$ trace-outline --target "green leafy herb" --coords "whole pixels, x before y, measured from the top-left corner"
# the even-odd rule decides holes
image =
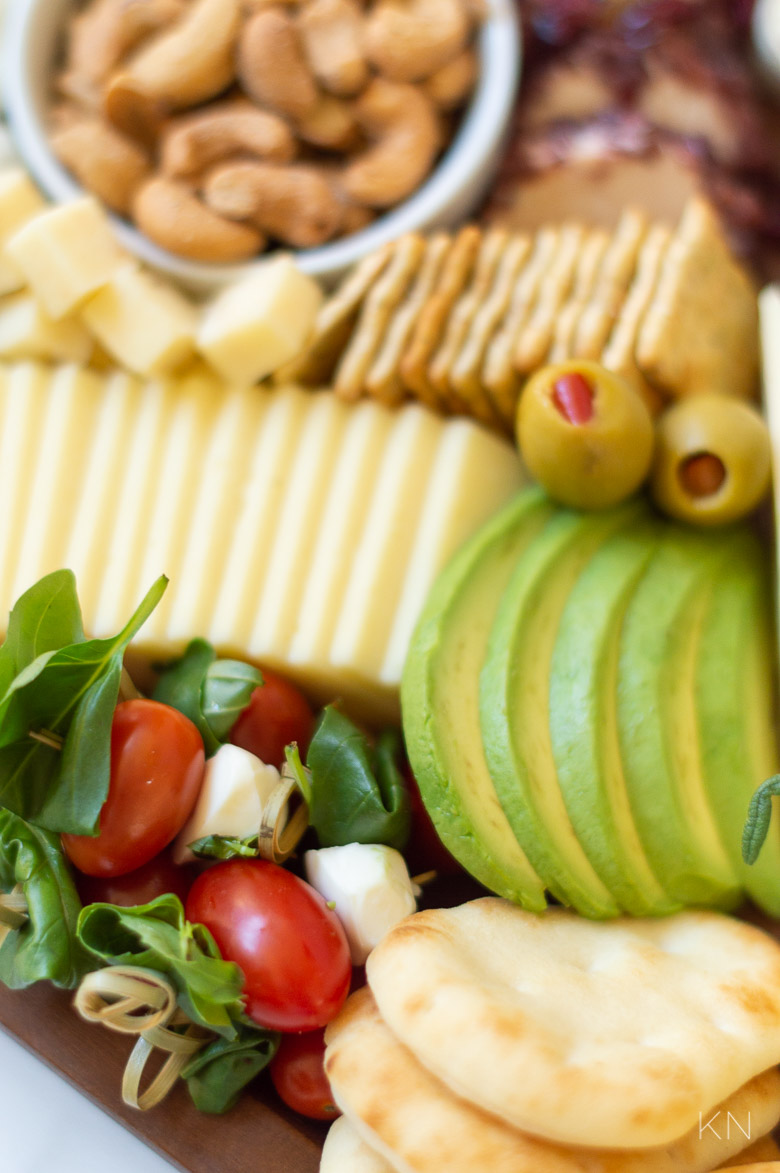
[[[235,964],[222,960],[217,946],[206,927],[186,922],[181,901],[174,894],[166,894],[145,905],[129,908],[106,904],[92,904],[83,910],[78,921],[78,937],[85,949],[108,965],[132,965],[151,969],[166,976],[176,988],[179,1007],[195,1022],[214,1031],[230,1041],[238,1036],[236,1023],[242,1016],[241,996],[243,981],[241,972]]]
[[[231,836],[212,835],[199,839],[188,845],[193,854],[200,858],[208,859],[225,860],[236,858],[255,858],[259,857],[258,834],[244,839]]]
[[[157,580],[123,630],[111,639],[85,640],[72,572],[60,570],[42,580],[20,598],[10,615],[8,636],[0,652],[0,680],[5,686],[0,702],[0,805],[48,830],[78,834],[96,833],[100,810],[107,796],[110,776],[110,728],[117,700],[125,648],[156,606],[168,582],[164,576]],[[30,735],[44,730],[63,740],[62,753]]]
[[[10,932],[0,947],[0,981],[12,989],[22,988],[41,980],[49,980],[59,987],[72,988],[93,965],[77,940],[76,929],[81,904],[57,835],[34,826],[8,810],[0,810],[0,889],[7,891],[21,883],[28,910],[26,923]]]
[[[329,706],[322,713],[308,750],[307,765],[311,788],[310,819],[323,847],[344,845],[352,842],[385,844],[402,849],[408,838],[410,827],[410,810],[409,795],[397,763],[400,752],[400,736],[391,729],[382,734],[374,749],[360,729],[336,708]]]
[[[192,1100],[200,1111],[219,1114],[224,1113],[234,1106],[245,1086],[266,1067],[275,1054],[280,1042],[280,1034],[242,1023],[238,1027],[236,1037],[231,1040],[219,1038],[197,1053],[182,1072],[182,1078],[186,1080]]]
[[[765,781],[756,791],[751,800],[745,825],[743,830],[742,853],[744,861],[748,864],[755,863],[768,834],[772,812],[772,798],[780,794],[780,773]]]
[[[182,657],[167,667],[160,677],[153,695],[155,699],[179,709],[197,726],[203,738],[207,756],[211,756],[217,751],[238,717],[248,703],[254,689],[263,683],[260,671],[248,664],[232,660],[218,660],[211,644],[201,638],[191,641]]]

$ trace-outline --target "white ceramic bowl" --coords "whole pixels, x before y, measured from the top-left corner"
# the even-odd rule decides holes
[[[360,257],[407,231],[450,227],[466,218],[483,197],[495,172],[508,128],[519,81],[522,47],[515,0],[488,0],[489,15],[479,36],[480,79],[455,136],[430,177],[413,196],[362,231],[316,249],[297,252],[296,261],[304,271],[327,282],[335,280]],[[77,4],[74,0],[12,0],[8,12],[0,69],[8,118],[17,148],[34,179],[49,198],[59,203],[75,198],[83,190],[52,153],[44,126],[50,85],[63,22]],[[162,250],[122,219],[112,216],[117,234],[125,247],[145,262],[194,291],[208,292],[245,274],[253,262],[223,266],[192,262]]]

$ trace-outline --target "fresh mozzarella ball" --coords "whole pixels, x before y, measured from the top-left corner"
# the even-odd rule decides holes
[[[347,934],[354,965],[362,965],[371,951],[393,926],[416,911],[415,891],[402,855],[395,849],[382,845],[355,844],[307,851],[304,858],[307,880],[334,908]]]
[[[178,864],[195,859],[187,844],[210,835],[234,836],[245,839],[258,833],[263,809],[275,787],[279,784],[280,776],[276,768],[264,763],[252,753],[231,744],[224,744],[206,763],[203,784],[194,810],[189,820],[175,841],[173,857]]]

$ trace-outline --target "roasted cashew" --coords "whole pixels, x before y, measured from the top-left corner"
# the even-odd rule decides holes
[[[161,178],[153,178],[141,187],[133,203],[133,216],[140,230],[161,247],[178,255],[200,261],[225,263],[242,261],[254,256],[266,246],[262,234],[251,226],[226,220],[204,204],[183,184]]]
[[[83,115],[79,120],[63,126],[52,134],[51,143],[54,151],[85,188],[94,193],[110,207],[123,215],[129,213],[135,193],[150,172],[150,160],[143,150],[101,119]]]
[[[356,157],[344,170],[342,184],[347,196],[357,203],[377,208],[388,207],[403,199],[416,189],[428,173],[441,146],[442,139],[440,123],[431,99],[417,87],[376,78],[357,101],[355,109],[358,122],[369,138],[376,139],[375,145]]]
[[[478,60],[474,49],[468,48],[427,78],[422,87],[438,108],[447,111],[455,109],[465,101],[473,89],[478,75]]]
[[[63,93],[95,108],[99,101],[101,84],[127,53],[134,48],[146,37],[167,27],[183,16],[186,11],[186,0],[93,0],[92,4],[76,15],[70,24],[65,71],[59,83]]]
[[[364,15],[355,0],[309,0],[298,17],[297,25],[306,55],[316,78],[327,91],[340,96],[351,96],[360,92],[367,84],[369,73],[362,45]]]
[[[281,162],[291,162],[297,151],[297,142],[287,123],[276,115],[259,109],[244,99],[236,99],[210,106],[200,112],[182,116],[171,121],[164,130],[161,140],[161,169],[163,174],[173,177],[196,176],[215,163],[232,155],[244,154]]]
[[[344,207],[327,178],[313,166],[299,165],[279,167],[268,164],[237,163],[223,166],[210,175],[204,187],[204,197],[209,206],[221,215],[241,219],[248,219],[265,233],[293,247],[304,248],[317,246],[329,239],[338,231],[344,215]]]
[[[370,62],[385,77],[398,82],[413,82],[427,78],[462,52],[466,46],[471,30],[471,21],[462,0],[380,0],[368,16],[365,28],[365,51]]]
[[[361,137],[351,104],[334,96],[323,94],[311,112],[295,123],[295,131],[301,139],[313,146],[328,150],[348,151],[359,145]]]
[[[117,110],[119,95],[130,99],[137,93],[164,111],[185,109],[215,96],[227,88],[235,78],[234,51],[240,23],[240,0],[193,0],[185,16],[177,25],[142,48],[120,73],[110,80],[106,96],[106,106],[112,118],[118,116],[119,125],[126,125],[127,111]]]
[[[313,111],[319,99],[319,89],[303,52],[293,19],[279,7],[271,7],[260,11],[246,22],[238,44],[237,65],[238,77],[244,89],[254,101],[296,121],[305,117]]]

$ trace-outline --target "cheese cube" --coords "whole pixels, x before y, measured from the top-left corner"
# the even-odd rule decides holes
[[[89,361],[93,348],[93,343],[87,331],[77,320],[54,321],[49,318],[32,295],[23,293],[0,302],[0,355],[4,358],[39,358],[53,361],[85,363]]]
[[[5,245],[9,238],[22,227],[47,209],[46,202],[25,171],[20,166],[10,166],[0,169],[0,245]]]
[[[10,260],[0,255],[0,296],[5,296],[20,291],[24,288],[24,278],[20,270]]]
[[[313,325],[323,294],[317,283],[299,271],[290,257],[282,256],[259,265],[251,275],[220,293],[205,312],[198,337],[199,350],[219,373],[229,381],[245,384],[259,381],[299,353]]]
[[[126,258],[113,237],[108,218],[99,203],[91,196],[47,210],[20,229],[7,242],[6,251],[21,270],[32,290],[52,318],[58,319],[75,310],[89,297],[109,282]]]
[[[173,371],[193,355],[198,316],[195,306],[172,286],[161,283],[133,262],[129,262],[116,271],[108,283],[87,302],[82,311],[82,320],[106,350],[125,368],[138,374],[159,375]]]

